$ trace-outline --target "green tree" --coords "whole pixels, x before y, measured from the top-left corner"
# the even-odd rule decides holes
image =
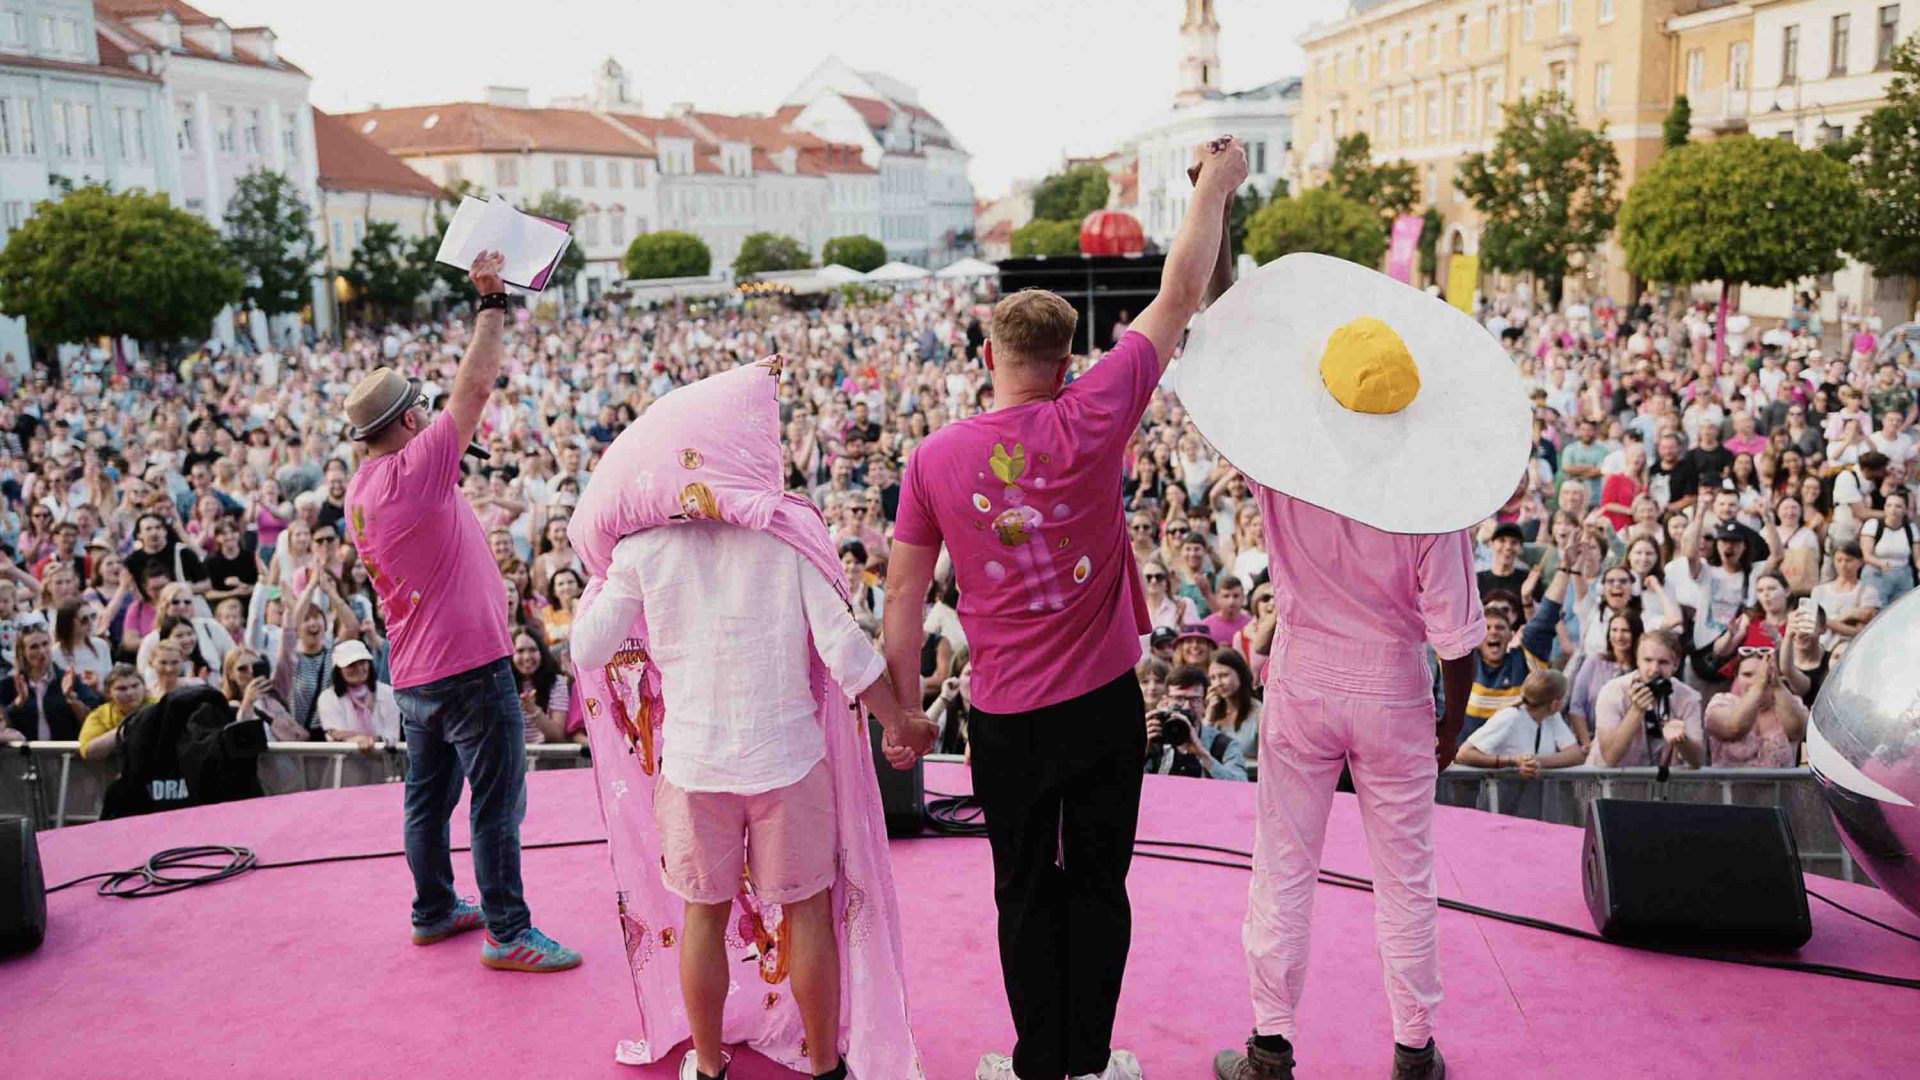
[[[886,249],[880,241],[864,235],[852,235],[830,238],[824,246],[821,255],[823,265],[840,265],[864,273],[876,269],[887,261]]]
[[[1530,273],[1544,282],[1553,305],[1558,306],[1564,276],[1574,256],[1587,254],[1611,232],[1619,203],[1617,187],[1620,169],[1616,152],[1604,129],[1586,129],[1577,124],[1570,104],[1561,95],[1550,93],[1510,105],[1491,151],[1471,153],[1462,161],[1454,184],[1485,218],[1479,250],[1483,262],[1493,270]],[[1744,214],[1753,208],[1743,205],[1735,208]]]
[[[693,234],[677,231],[661,231],[641,234],[632,241],[624,257],[626,276],[633,279],[644,279],[701,276],[711,273],[712,255],[706,244]]]
[[[1895,48],[1892,63],[1894,73],[1886,92],[1887,104],[1869,114],[1857,129],[1858,149],[1852,165],[1864,200],[1860,234],[1850,249],[1882,277],[1906,276],[1911,290],[1915,279],[1920,277],[1920,39],[1909,39]]]
[[[1620,214],[1620,237],[1630,271],[1642,277],[1672,284],[1721,281],[1721,313],[1724,320],[1729,289],[1736,284],[1778,287],[1841,268],[1845,250],[1857,237],[1861,196],[1846,166],[1817,151],[1803,150],[1786,141],[1743,136],[1683,146],[1663,154],[1634,184]]]
[[[1070,222],[1077,227],[1087,215],[1106,206],[1109,195],[1109,179],[1105,168],[1095,163],[1077,166],[1044,179],[1034,192],[1034,219]]]
[[[1246,251],[1246,236],[1248,226],[1255,214],[1273,198],[1285,198],[1289,192],[1285,178],[1275,179],[1272,191],[1263,195],[1256,184],[1248,184],[1234,194],[1228,225],[1231,243],[1230,250],[1237,255]]]
[[[166,196],[142,192],[114,193],[95,185],[76,189],[58,201],[43,201],[0,250],[0,312],[25,317],[33,340],[44,346],[105,336],[125,336],[158,346],[203,337],[221,308],[241,298],[245,277],[216,230],[197,216],[172,208]]]
[[[1350,199],[1373,208],[1389,226],[1394,218],[1410,212],[1416,204],[1418,182],[1415,167],[1404,160],[1376,165],[1372,160],[1369,136],[1363,132],[1356,132],[1339,140],[1333,160],[1328,169],[1327,186]]]
[[[1677,96],[1669,112],[1663,122],[1662,135],[1664,149],[1674,149],[1687,144],[1691,126],[1691,109],[1688,97],[1684,94]]]
[[[1438,242],[1445,223],[1436,208],[1428,206],[1423,214],[1423,227],[1418,243],[1420,273],[1430,282],[1434,282],[1438,267],[1437,254]]]
[[[320,273],[320,249],[309,208],[293,184],[282,174],[257,169],[238,180],[225,214],[226,243],[245,277],[242,302],[271,316],[298,312],[312,301],[312,282]]]
[[[432,286],[434,277],[430,264],[438,245],[436,238],[424,237],[411,241],[401,236],[397,226],[387,222],[372,222],[368,227],[343,276],[354,288],[372,316],[379,318],[405,317],[415,304]]]
[[[1316,252],[1343,258],[1368,267],[1378,267],[1388,244],[1387,232],[1378,214],[1371,208],[1326,186],[1303,191],[1299,196],[1275,198],[1254,215],[1249,224],[1247,238],[1248,251],[1261,265],[1292,252]]]
[[[1011,236],[1011,254],[1016,257],[1047,256],[1051,257],[1080,255],[1079,239],[1080,225],[1077,221],[1036,219],[1014,230]]]
[[[550,191],[543,193],[535,202],[522,204],[520,209],[535,216],[577,225],[585,209],[580,201]],[[557,284],[570,289],[585,265],[586,258],[577,234],[574,241],[569,244],[549,280],[549,284]]]
[[[802,269],[811,265],[811,259],[805,246],[797,239],[769,232],[756,232],[745,238],[733,264],[736,277],[743,278],[759,273]]]

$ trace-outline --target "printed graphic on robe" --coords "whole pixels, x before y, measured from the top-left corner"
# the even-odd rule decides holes
[[[1003,582],[1015,571],[1028,596],[1028,610],[1063,610],[1065,603],[1060,578],[1053,561],[1054,550],[1045,534],[1047,515],[1035,504],[1045,497],[1046,477],[1030,475],[1026,446],[1016,443],[1010,451],[1004,443],[996,443],[988,462],[993,475],[1002,484],[1000,504],[978,491],[971,496],[974,509],[990,518],[990,527],[1013,565],[990,559],[983,568],[990,580]],[[1091,575],[1091,560],[1083,556],[1073,569],[1074,584],[1083,584]],[[1070,510],[1064,503],[1053,507],[1054,524],[1064,523]],[[1070,540],[1060,537],[1058,547],[1065,551]]]
[[[675,516],[696,521],[712,521],[720,519],[720,512],[714,492],[705,483],[695,482],[687,485],[681,490],[680,499],[683,514]]]
[[[779,904],[762,904],[754,892],[749,875],[743,873],[741,886],[734,899],[738,916],[728,935],[728,944],[733,948],[745,950],[755,958],[762,979],[766,984],[777,985],[786,982],[789,973],[791,929]],[[767,1007],[777,1004],[777,998],[770,996]]]
[[[656,753],[657,731],[662,718],[661,701],[657,685],[657,676],[647,651],[634,639],[629,639],[609,660],[603,669],[609,692],[612,717],[630,752],[639,757],[642,769],[649,776],[654,775],[658,764]],[[591,714],[598,715],[599,701],[588,697],[586,704]]]

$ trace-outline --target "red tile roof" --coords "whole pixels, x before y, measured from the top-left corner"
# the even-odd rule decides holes
[[[9,54],[2,60],[7,66],[74,73],[155,83],[163,82],[158,76],[139,71],[133,65],[125,52],[104,36],[95,34],[99,45],[100,64]]]
[[[331,191],[364,191],[441,198],[444,194],[439,187],[407,166],[369,139],[359,134],[351,124],[342,118],[327,114],[316,108],[312,110],[317,159],[319,188]]]
[[[893,108],[887,102],[871,98],[842,94],[843,99],[849,103],[867,124],[871,128],[882,129],[890,126]]]
[[[96,21],[135,41],[146,43],[150,51],[163,51],[158,41],[132,27],[125,19],[171,12],[183,26],[198,26],[213,23],[215,18],[179,0],[95,0]],[[183,34],[179,53],[195,58],[273,70],[282,70],[305,75],[302,69],[282,56],[271,63],[260,60],[242,48],[234,48],[229,56],[222,56],[196,43]],[[230,31],[267,29],[263,27],[229,28]]]
[[[653,157],[655,152],[643,142],[591,112],[571,109],[522,109],[479,103],[449,103],[365,111],[340,116],[357,132],[393,154],[422,156],[489,152],[554,151],[628,157]]]

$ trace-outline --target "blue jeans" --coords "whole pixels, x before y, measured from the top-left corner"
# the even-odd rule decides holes
[[[487,926],[497,942],[512,941],[530,926],[530,913],[524,901],[521,877],[519,827],[525,811],[525,770],[524,724],[510,661],[504,658],[418,687],[396,691],[410,762],[405,791],[404,846],[417,889],[411,917],[414,926],[430,926],[450,916],[457,901],[450,852],[449,819],[459,800],[464,775],[471,787],[472,863]]]

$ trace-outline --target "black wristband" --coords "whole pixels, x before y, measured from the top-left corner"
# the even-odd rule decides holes
[[[509,294],[504,292],[481,295],[477,307],[477,311],[496,310],[505,311],[509,306]]]

